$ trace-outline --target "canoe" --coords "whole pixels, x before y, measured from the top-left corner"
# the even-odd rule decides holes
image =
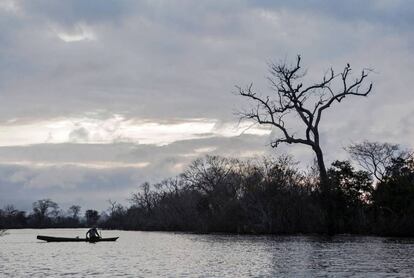
[[[120,237],[104,238],[97,238],[93,239],[81,238],[77,237],[75,238],[57,237],[45,236],[39,235],[38,234],[37,239],[46,241],[47,242],[92,242],[111,241],[115,241]]]

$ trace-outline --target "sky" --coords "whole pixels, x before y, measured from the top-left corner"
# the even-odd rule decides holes
[[[278,134],[277,130],[240,121],[237,112],[250,106],[247,100],[237,95],[235,85],[245,86],[251,83],[260,95],[271,94],[268,78],[268,63],[295,60],[300,53],[308,84],[318,81],[330,67],[339,72],[350,62],[355,74],[365,68],[373,69],[368,79],[375,85],[368,98],[349,98],[327,112],[321,124],[322,145],[328,162],[350,158],[343,149],[349,144],[368,140],[400,144],[406,148],[414,148],[414,93],[412,87],[414,71],[414,2],[409,0],[326,1],[213,0],[209,1],[165,0],[134,1],[130,0],[66,0],[0,0],[0,207],[11,203],[21,209],[30,210],[33,201],[49,197],[65,208],[72,204],[103,210],[109,206],[108,199],[128,205],[128,199],[144,181],[154,182],[177,175],[193,160],[208,154],[255,160],[264,155],[292,154],[304,169],[313,162],[313,153],[304,147],[291,145],[273,149],[268,145]],[[295,122],[291,124],[292,131],[301,129]]]

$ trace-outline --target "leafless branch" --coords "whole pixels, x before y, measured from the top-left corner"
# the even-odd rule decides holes
[[[269,64],[269,71],[271,75],[268,79],[274,94],[261,96],[253,90],[253,85],[251,84],[245,88],[236,87],[240,95],[249,99],[254,104],[251,110],[246,112],[242,113],[242,118],[252,120],[260,124],[268,125],[272,126],[281,132],[281,136],[273,140],[271,147],[277,147],[280,143],[297,144],[304,144],[312,147],[316,154],[322,175],[324,175],[325,169],[319,136],[319,125],[323,112],[327,109],[332,106],[334,102],[340,102],[348,96],[367,96],[372,90],[372,82],[367,87],[363,86],[370,70],[364,69],[358,77],[354,80],[350,82],[351,74],[351,67],[348,63],[340,74],[336,74],[331,67],[323,77],[322,80],[306,87],[301,80],[304,76],[306,72],[301,69],[301,56],[298,54],[295,65],[287,65],[286,63],[276,64]],[[293,112],[298,115],[304,127],[305,138],[297,138],[289,130],[285,123],[284,117],[288,112]]]

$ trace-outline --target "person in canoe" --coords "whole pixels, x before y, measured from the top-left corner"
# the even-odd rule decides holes
[[[89,229],[86,234],[86,238],[89,239],[100,239],[101,237],[98,232],[96,227],[92,227],[94,228]]]

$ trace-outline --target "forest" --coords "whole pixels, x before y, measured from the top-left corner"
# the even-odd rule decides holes
[[[0,210],[0,225],[1,229],[20,228],[37,228],[88,227],[96,225],[106,229],[115,229],[156,231],[181,231],[203,233],[219,232],[224,233],[268,234],[336,234],[340,233],[361,234],[371,234],[387,236],[414,236],[414,162],[412,153],[396,145],[366,142],[348,147],[348,151],[362,170],[355,169],[350,161],[334,161],[327,171],[332,190],[329,197],[333,200],[329,215],[334,215],[332,224],[323,205],[324,200],[323,193],[320,189],[317,167],[307,171],[300,170],[291,157],[286,156],[248,160],[242,160],[213,156],[207,156],[196,160],[182,173],[176,177],[167,179],[155,184],[144,183],[130,196],[130,206],[126,207],[110,200],[108,211],[99,213],[95,210],[88,209],[83,216],[79,215],[81,208],[73,204],[65,213],[53,200],[45,199],[33,203],[33,211],[28,214],[9,205]]]

